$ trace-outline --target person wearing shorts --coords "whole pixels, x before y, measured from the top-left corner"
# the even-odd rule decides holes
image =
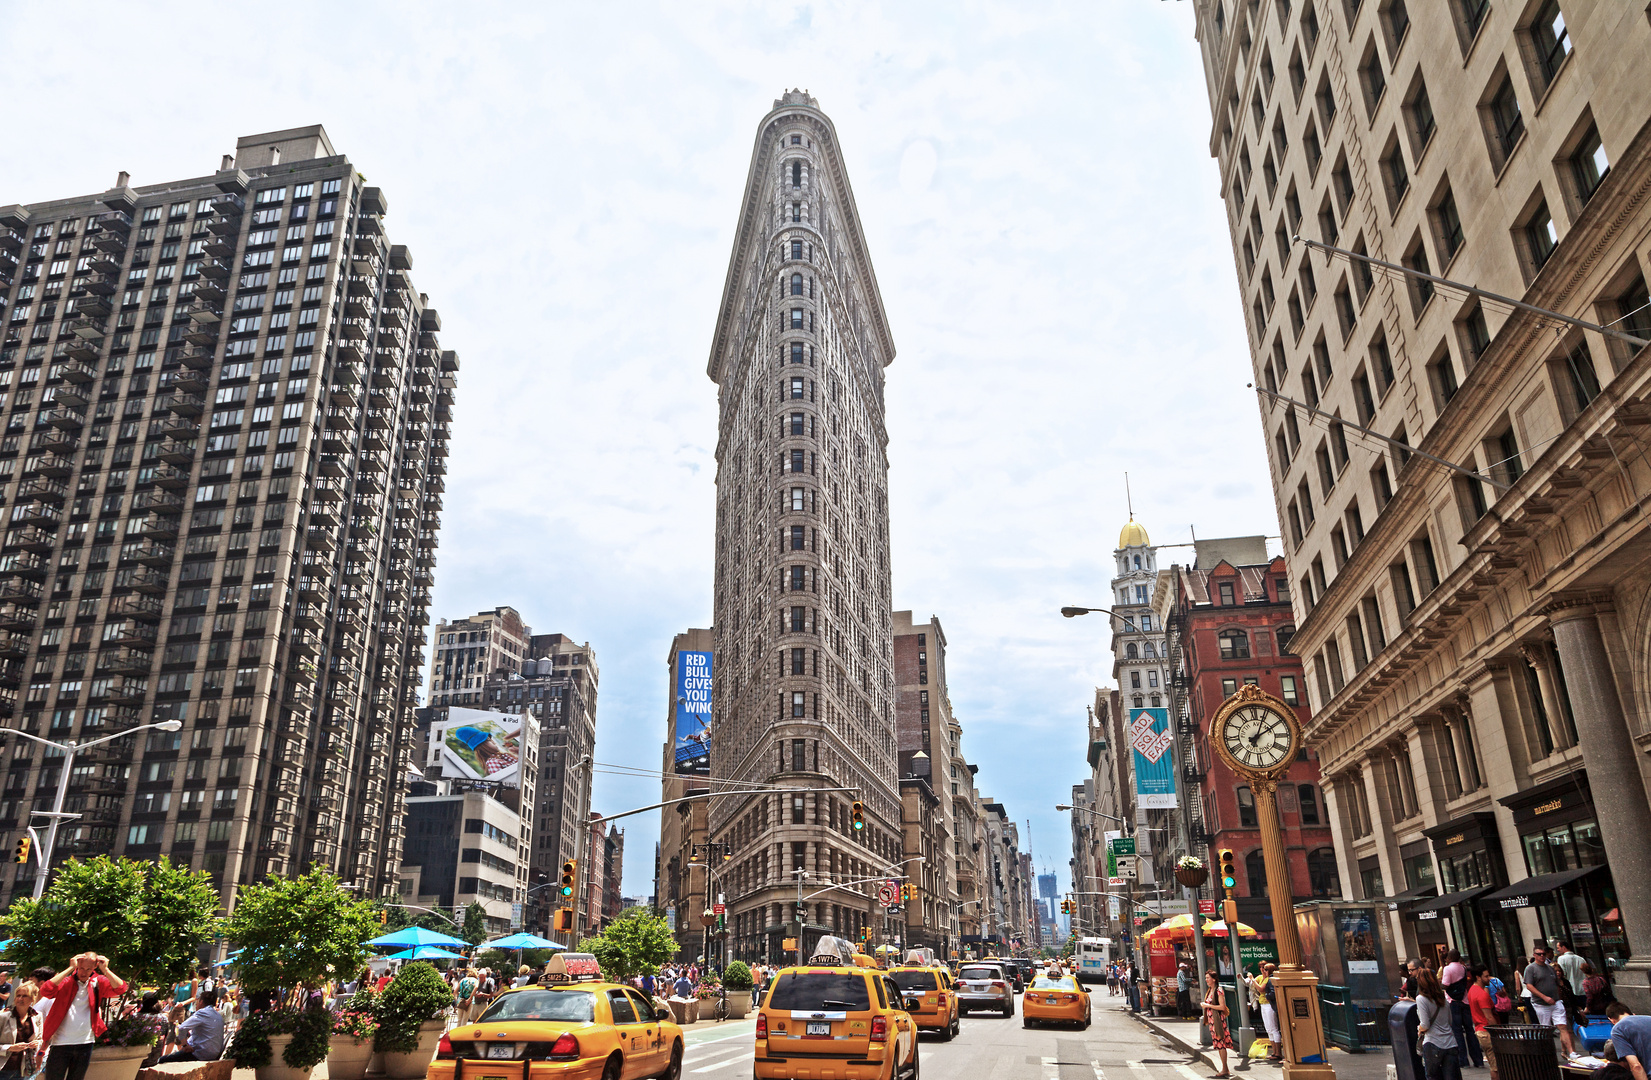
[[[1533,948],[1532,961],[1523,973],[1524,984],[1531,991],[1531,1002],[1539,1024],[1558,1028],[1561,1043],[1568,1058],[1578,1057],[1574,1049],[1565,1004],[1565,992],[1561,987],[1559,976],[1547,963],[1547,953],[1544,947]]]

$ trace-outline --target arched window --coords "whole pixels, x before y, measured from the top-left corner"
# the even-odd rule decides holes
[[[1264,855],[1262,850],[1258,848],[1249,852],[1245,857],[1246,876],[1248,881],[1250,897],[1265,897],[1267,893],[1267,882]]]
[[[1225,659],[1249,658],[1250,654],[1248,639],[1247,635],[1244,631],[1236,629],[1222,630],[1218,635],[1220,658]]]
[[[1142,567],[1142,562],[1140,554],[1133,556],[1134,568],[1139,571]]]
[[[1257,817],[1253,794],[1252,790],[1247,786],[1238,786],[1235,791],[1238,810],[1240,828],[1257,828]]]
[[[1307,865],[1312,895],[1317,898],[1331,898],[1340,896],[1339,873],[1333,849],[1321,848],[1310,852],[1307,857]]]
[[[803,296],[803,276],[799,273],[794,273],[791,278],[791,295],[796,296]]]
[[[1126,647],[1126,659],[1138,659],[1138,651],[1136,643],[1129,643]]]
[[[1144,655],[1148,658],[1156,658],[1156,653],[1155,646],[1151,641],[1144,644]]]
[[[1282,626],[1275,631],[1275,636],[1280,654],[1289,655],[1288,645],[1295,631],[1294,626]]]
[[[1297,787],[1300,819],[1301,825],[1320,825],[1320,818],[1314,785],[1310,784],[1302,784]]]
[[[802,164],[800,160],[794,160],[791,164],[791,180],[793,188],[800,188],[802,176]]]

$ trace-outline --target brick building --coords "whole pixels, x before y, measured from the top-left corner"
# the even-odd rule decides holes
[[[1172,665],[1185,687],[1185,706],[1195,736],[1184,779],[1198,785],[1208,846],[1197,854],[1212,862],[1223,847],[1235,852],[1241,920],[1266,933],[1271,921],[1256,809],[1250,789],[1213,753],[1208,736],[1210,722],[1224,701],[1248,682],[1294,706],[1304,726],[1310,719],[1300,659],[1286,651],[1295,626],[1284,559],[1268,557],[1264,537],[1198,541],[1194,566],[1174,565],[1161,575],[1158,587],[1160,603],[1168,603],[1166,620],[1171,627]],[[1329,818],[1324,808],[1316,755],[1304,750],[1278,789],[1278,802],[1294,897],[1300,899],[1341,896]]]

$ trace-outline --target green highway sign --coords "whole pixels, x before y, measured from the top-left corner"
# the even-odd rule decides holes
[[[1135,837],[1112,838],[1109,842],[1110,853],[1114,855],[1128,855],[1132,856],[1137,854]]]

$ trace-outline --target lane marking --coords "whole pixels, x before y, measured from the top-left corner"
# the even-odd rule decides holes
[[[754,1046],[746,1046],[733,1045],[726,1047],[719,1047],[708,1050],[704,1053],[694,1055],[697,1059],[702,1061],[729,1054],[750,1054],[754,1057]]]

